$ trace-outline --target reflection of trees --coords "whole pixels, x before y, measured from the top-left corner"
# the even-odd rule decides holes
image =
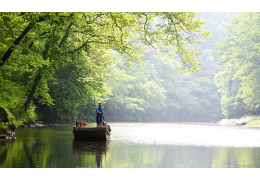
[[[114,140],[105,142],[87,142],[73,141],[73,134],[60,125],[54,128],[23,129],[19,129],[19,137],[14,141],[0,141],[0,168],[5,167],[21,168],[22,167],[60,167],[64,168],[79,167],[89,168],[100,167],[133,168],[152,167],[156,168],[187,167],[193,168],[194,167],[239,167],[243,168],[248,167],[260,167],[260,158],[259,156],[260,148],[245,148],[241,147],[237,148],[227,147],[212,147],[190,146],[182,146],[147,144],[123,142]]]
[[[217,150],[216,154],[214,155],[215,157],[215,159],[212,159],[212,168],[227,168],[231,166],[229,165],[231,165],[229,161],[230,157],[229,152],[229,148],[225,147],[218,147]]]
[[[219,168],[238,168],[236,167],[243,168],[247,168],[260,167],[260,159],[258,155],[259,151],[259,148],[252,148],[244,147],[240,148],[224,147],[220,147],[216,148],[217,151],[214,157],[216,158],[212,160],[212,167]]]
[[[33,162],[33,158],[32,155],[33,155],[30,151],[28,146],[25,142],[23,145],[23,148],[27,159],[29,163],[29,167],[34,168],[35,166]]]
[[[1,165],[6,161],[8,153],[9,148],[12,146],[14,141],[12,140],[0,140],[0,165]]]
[[[68,131],[60,125],[54,128],[45,127],[47,128],[32,128],[28,129],[24,128],[19,129],[19,136],[11,146],[12,141],[0,141],[0,167],[11,167],[15,168],[30,167],[61,167],[65,168],[78,167],[88,167],[92,168],[95,167],[96,157],[103,156],[100,158],[100,166],[104,166],[107,159],[106,154],[108,147],[108,143],[100,142],[87,144],[82,142],[71,144],[73,137],[72,133],[63,133]]]
[[[34,129],[29,131],[34,133],[29,135],[30,136],[25,136],[22,143],[20,144],[22,145],[20,149],[24,153],[24,157],[19,157],[21,163],[22,160],[23,164],[28,163],[25,165],[21,165],[24,167],[28,167],[32,168],[37,167],[46,167],[50,164],[48,160],[50,159],[52,154],[51,152],[52,148],[52,144],[43,140],[41,140],[37,137],[44,137],[49,140],[51,136],[48,132],[48,130],[46,130],[38,128],[39,129]]]
[[[236,154],[238,167],[243,168],[248,168],[259,167],[259,163],[257,167],[257,164],[256,164],[258,160],[256,160],[260,158],[254,155],[259,153],[253,152],[255,149],[256,148],[242,148],[238,150],[237,150]]]

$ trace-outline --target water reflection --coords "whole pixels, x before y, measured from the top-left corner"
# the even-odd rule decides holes
[[[98,168],[102,168],[102,154],[103,156],[102,152],[98,151],[96,151],[96,161],[95,162]]]
[[[109,145],[110,141],[100,142],[91,142],[77,141],[73,140],[73,154],[84,156],[95,156],[95,164],[97,168],[102,168],[103,156],[106,157],[106,153],[109,148]]]
[[[0,140],[0,165],[4,164],[5,160],[6,161],[8,153],[9,148],[14,144],[12,143],[16,140]]]
[[[150,124],[140,123],[111,123],[113,129],[112,140],[105,142],[82,142],[73,140],[72,125],[68,124],[51,126],[40,128],[30,128],[18,129],[19,133],[16,140],[10,141],[0,141],[0,168],[8,167],[13,168],[30,167],[51,168],[135,168],[146,168],[150,167],[157,168],[199,168],[237,167],[241,168],[256,167],[260,167],[260,129],[253,129],[242,127],[226,127],[207,125],[163,123]]]

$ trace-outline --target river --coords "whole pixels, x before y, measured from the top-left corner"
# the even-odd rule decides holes
[[[110,123],[112,130],[111,140],[104,142],[78,142],[73,140],[72,126],[75,124],[50,124],[44,127],[28,128],[21,128],[17,129],[17,139],[13,140],[0,140],[0,168],[20,168],[24,167],[31,168],[129,168],[224,168],[247,168],[260,167],[260,129],[256,128],[240,126],[222,126],[211,123],[114,123]],[[95,126],[94,123],[89,126]]]

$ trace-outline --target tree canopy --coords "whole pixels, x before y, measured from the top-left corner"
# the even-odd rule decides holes
[[[260,16],[259,13],[240,13],[234,17],[232,23],[226,28],[230,35],[229,37],[221,40],[218,44],[218,48],[215,53],[221,57],[221,71],[216,75],[215,82],[218,87],[221,94],[221,103],[223,114],[227,117],[240,117],[245,114],[257,114],[259,111],[259,74],[260,70],[259,69],[259,36],[260,38],[259,30],[260,26],[259,21]]]
[[[106,67],[116,62],[114,51],[126,57],[124,64],[129,65],[133,62],[140,62],[148,46],[180,61],[179,68],[188,71],[197,71],[200,64],[197,59],[199,52],[188,48],[188,44],[200,43],[202,38],[210,35],[209,31],[202,31],[201,26],[205,22],[198,18],[199,13],[187,12],[128,12],[89,12],[85,13],[73,12],[27,12],[23,13],[17,12],[0,12],[0,19],[0,92],[0,106],[7,110],[13,119],[26,121],[46,118],[53,121],[71,121],[89,116],[88,109],[93,108],[98,101],[106,99],[110,90],[104,83]],[[156,87],[156,84],[148,83],[147,87]],[[142,102],[137,99],[129,101]],[[162,101],[165,96],[161,95]]]

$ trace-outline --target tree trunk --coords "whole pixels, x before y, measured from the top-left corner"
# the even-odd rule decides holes
[[[26,110],[28,109],[30,104],[33,99],[34,94],[40,81],[42,77],[41,72],[42,74],[43,69],[41,67],[38,72],[35,79],[34,78],[34,82],[28,97],[24,105],[24,111],[28,111]],[[47,53],[49,49],[50,45],[49,43],[46,43],[44,52],[43,53],[43,59],[46,60],[47,58]]]
[[[64,36],[60,42],[59,47],[60,48],[63,46],[67,39],[69,35],[69,31],[71,27],[73,24],[74,23],[70,23],[68,27]]]
[[[0,107],[0,122],[9,123],[8,115],[4,108]]]
[[[37,87],[40,81],[42,76],[41,77],[41,73],[40,71],[42,70],[39,70],[39,71],[34,81],[34,83],[32,87],[29,95],[24,105],[24,111],[28,111],[27,110],[29,107],[30,103],[32,100]]]
[[[2,62],[0,62],[0,67],[6,62],[14,50],[15,46],[19,44],[24,37],[29,31],[31,29],[31,25],[29,24],[22,33],[14,42],[12,45],[7,51],[2,58],[1,57]]]
[[[16,39],[12,45],[3,56],[1,59],[2,62],[0,62],[0,69],[1,67],[8,59],[11,55],[14,50],[14,49],[21,41],[27,34],[30,30],[32,28],[32,24],[30,23],[21,34],[20,36],[16,38]],[[44,20],[41,16],[38,21],[39,22],[43,21]]]
[[[34,83],[32,87],[28,97],[24,105],[24,111],[28,111],[26,110],[28,109],[30,104],[33,99],[34,94],[40,81],[42,77],[42,73],[43,69],[40,69],[38,72],[38,73],[34,81]],[[68,27],[64,37],[62,39],[59,45],[59,47],[63,47],[62,46],[65,42],[69,35],[69,29],[71,28],[72,24],[71,22],[70,25]],[[43,59],[46,60],[47,58],[47,53],[49,49],[50,45],[49,43],[46,43],[44,52],[43,53]],[[33,42],[31,43],[29,48],[31,48],[33,44]]]

